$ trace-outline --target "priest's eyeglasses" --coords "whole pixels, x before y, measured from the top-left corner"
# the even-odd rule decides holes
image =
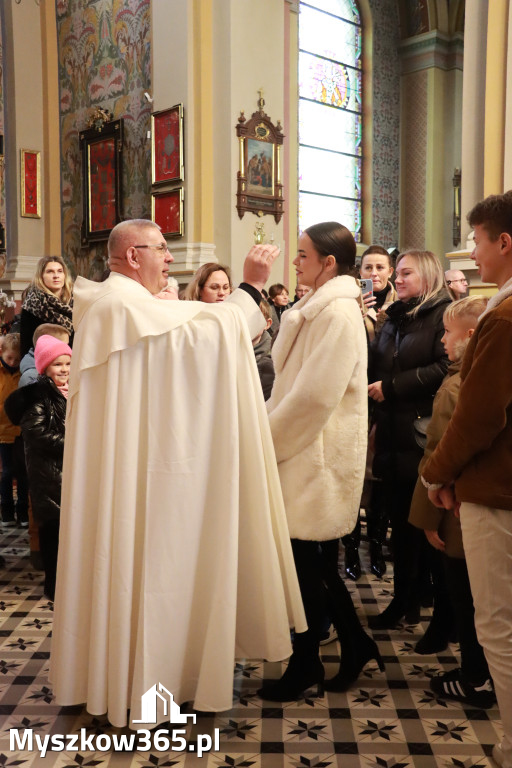
[[[167,243],[160,243],[162,244],[154,245],[135,245],[132,247],[137,248],[149,248],[154,249],[162,253],[163,253],[169,250]]]

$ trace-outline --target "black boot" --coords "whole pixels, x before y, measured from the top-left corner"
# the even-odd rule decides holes
[[[379,614],[368,617],[368,625],[373,630],[394,629],[404,616],[406,611],[405,606],[395,598],[393,598],[388,606]]]
[[[381,656],[375,641],[363,632],[357,643],[352,645],[351,652],[346,649],[342,649],[342,656],[339,671],[335,677],[325,682],[325,689],[329,691],[343,692],[348,690],[359,677],[362,670],[371,659],[377,661],[380,670],[384,672],[384,663]]]
[[[361,564],[358,549],[355,545],[349,545],[345,547],[345,572],[348,578],[356,582],[361,576]]]
[[[370,561],[370,570],[379,580],[386,574],[387,567],[382,550],[382,543],[375,541],[370,541],[369,545]]]
[[[318,653],[318,640],[313,638],[312,634],[310,630],[304,633],[297,633],[294,638],[294,650],[287,667],[282,677],[263,686],[258,691],[258,695],[263,699],[269,701],[284,702],[299,699],[305,691],[317,685],[317,695],[322,695],[325,672]]]

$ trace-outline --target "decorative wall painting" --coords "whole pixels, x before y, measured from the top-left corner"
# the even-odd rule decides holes
[[[152,193],[152,219],[161,229],[163,235],[173,237],[183,236],[184,224],[183,199],[184,199],[183,188],[180,187],[175,189]]]
[[[80,133],[80,140],[82,155],[83,177],[83,205],[82,244],[108,239],[110,231],[121,219],[122,190],[121,185],[121,171],[123,128],[123,120],[104,122],[100,128],[93,127]]]
[[[40,152],[35,150],[20,149],[21,161],[21,217],[41,218],[41,197],[40,188],[41,184],[40,173]]]
[[[183,104],[177,104],[171,108],[151,114],[152,154],[152,184],[157,185],[165,183],[184,180],[183,145]]]
[[[281,219],[284,208],[281,177],[281,160],[280,153],[284,137],[279,120],[275,126],[263,110],[264,102],[261,92],[258,102],[259,110],[253,113],[250,119],[246,119],[243,110],[239,116],[236,131],[239,142],[239,170],[237,174],[237,209],[241,219],[247,210],[261,216],[268,214],[273,215],[276,223]]]

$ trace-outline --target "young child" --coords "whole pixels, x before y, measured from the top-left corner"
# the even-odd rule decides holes
[[[69,345],[69,333],[65,328],[59,325],[50,323],[43,323],[37,327],[33,335],[33,345],[20,361],[20,370],[21,376],[17,387],[22,387],[35,382],[38,376],[34,358],[34,350],[38,339],[43,335],[49,335]]]
[[[20,361],[20,334],[9,334],[3,337],[0,358],[0,458],[2,469],[0,484],[0,496],[2,511],[2,521],[5,526],[15,526],[15,515],[19,523],[26,526],[28,517],[28,493],[26,476],[22,467],[18,467],[15,461],[15,440],[20,434],[20,430],[9,421],[4,410],[4,403],[8,396],[17,388],[20,377],[19,367]],[[14,477],[17,483],[17,501],[14,505],[13,484]]]
[[[44,593],[50,600],[54,599],[59,534],[60,504],[66,406],[70,365],[72,350],[67,344],[49,335],[43,335],[37,341],[35,348],[35,362],[39,377],[37,381],[13,392],[5,403],[6,413],[14,424],[20,424],[24,440],[26,461],[34,516],[39,529],[40,550],[45,572]]]
[[[266,329],[258,337],[253,340],[253,345],[259,374],[265,401],[268,400],[271,394],[275,376],[274,366],[271,355],[271,351],[272,341],[269,333],[269,329],[272,324],[272,320],[270,306],[266,300],[262,299],[259,305],[261,311],[266,321]]]
[[[430,687],[439,697],[454,699],[487,709],[496,702],[488,666],[482,648],[477,639],[474,620],[474,608],[462,541],[460,522],[452,510],[447,510],[436,507],[429,501],[426,489],[419,480],[413,496],[409,520],[412,524],[424,530],[430,544],[441,553],[442,568],[436,579],[434,574],[434,611],[431,623],[419,645],[423,642],[427,646],[439,635],[446,639],[446,627],[452,618],[459,639],[461,658],[461,667],[431,678]],[[457,403],[461,382],[460,369],[466,347],[487,304],[487,298],[479,296],[471,296],[448,305],[443,317],[445,332],[442,340],[451,364],[447,374],[435,397],[432,419],[427,429],[427,443],[424,457],[419,466],[419,474],[444,433]],[[448,594],[449,603],[442,596],[446,590]]]

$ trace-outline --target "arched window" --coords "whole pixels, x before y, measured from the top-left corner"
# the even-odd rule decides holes
[[[354,234],[356,241],[361,241],[361,208],[362,204],[361,183],[362,160],[361,23],[359,10],[355,0],[306,0],[300,2],[299,29],[299,230],[319,221],[338,221],[346,225]]]

